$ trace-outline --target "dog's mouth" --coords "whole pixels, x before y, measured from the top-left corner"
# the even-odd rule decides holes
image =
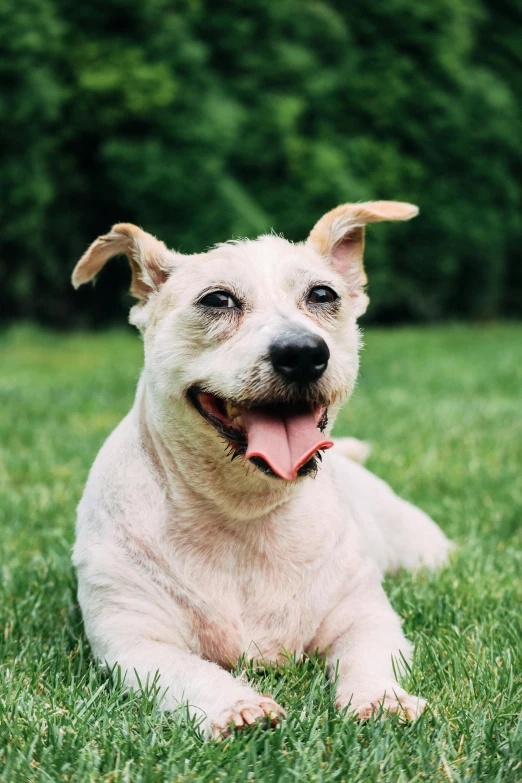
[[[321,451],[331,447],[334,443],[323,435],[327,422],[327,410],[325,406],[310,403],[294,404],[285,403],[256,406],[244,406],[203,391],[193,387],[188,394],[197,411],[229,442],[233,457],[242,455],[263,472],[290,481],[314,471],[317,467],[316,460]]]

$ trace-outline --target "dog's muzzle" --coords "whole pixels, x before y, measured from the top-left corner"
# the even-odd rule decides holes
[[[330,356],[329,347],[320,336],[305,329],[293,328],[278,336],[269,347],[269,357],[273,369],[280,379],[284,379],[288,395],[292,394],[296,402],[278,401],[243,404],[225,399],[196,387],[189,391],[189,396],[196,408],[229,442],[236,455],[240,453],[261,469],[286,480],[291,481],[307,473],[316,465],[315,458],[322,451],[331,447],[334,443],[324,434],[327,418],[327,408],[318,401],[307,401],[307,397],[327,367]]]

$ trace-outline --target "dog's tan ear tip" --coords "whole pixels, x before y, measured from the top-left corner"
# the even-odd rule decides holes
[[[81,260],[76,266],[71,276],[71,282],[74,289],[77,290],[85,283],[90,279],[82,273],[81,264]]]
[[[71,276],[71,282],[74,289],[76,290],[93,279],[107,258],[100,251],[102,247],[102,242],[108,238],[104,236],[98,238],[86,251],[76,264]]]
[[[418,206],[407,202],[389,201],[384,201],[380,202],[374,202],[373,208],[383,219],[392,220],[409,220],[415,217],[419,214],[419,210]]]
[[[119,223],[113,225],[109,233],[99,236],[90,246],[76,264],[71,277],[71,283],[75,290],[84,284],[92,280],[108,260],[113,256],[122,253],[128,253],[132,245],[134,238],[144,233],[139,227],[129,223]]]
[[[408,203],[404,202],[400,202],[402,207],[404,208],[404,218],[402,219],[408,220],[418,216],[420,211],[418,206]]]

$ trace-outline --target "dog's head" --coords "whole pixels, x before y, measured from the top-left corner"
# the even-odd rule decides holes
[[[185,256],[168,250],[164,244],[131,224],[120,224],[94,242],[75,267],[72,280],[75,288],[92,279],[111,256],[125,253],[132,266],[132,292],[140,301],[132,308],[130,319],[144,334],[147,384],[162,426],[193,445],[208,457],[223,452],[224,441],[230,456],[248,460],[265,476],[293,481],[315,470],[322,450],[330,448],[328,421],[352,392],[358,371],[359,332],[355,321],[367,308],[363,262],[364,228],[367,223],[388,220],[406,220],[418,214],[415,206],[397,202],[373,202],[343,205],[322,216],[304,243],[294,244],[276,235],[224,243],[205,253]]]

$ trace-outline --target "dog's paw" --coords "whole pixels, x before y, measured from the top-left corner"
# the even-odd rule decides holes
[[[398,714],[400,720],[407,721],[413,721],[419,718],[427,705],[427,701],[423,698],[411,695],[398,686],[392,686],[374,697],[370,696],[365,696],[350,700],[349,712],[355,715],[357,720],[362,721],[379,716],[383,719],[391,715]]]
[[[226,738],[234,730],[242,730],[247,727],[261,722],[269,726],[276,726],[286,715],[285,710],[268,696],[258,696],[254,694],[251,698],[236,702],[231,708],[223,711],[217,719],[211,723],[211,737],[219,740]]]

